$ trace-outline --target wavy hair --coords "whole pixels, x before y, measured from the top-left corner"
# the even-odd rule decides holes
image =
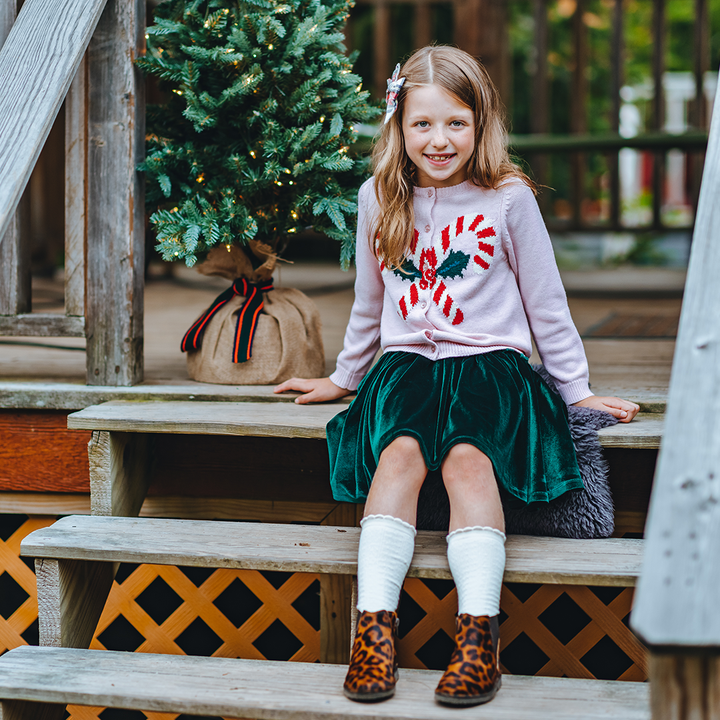
[[[406,98],[415,87],[434,84],[440,86],[473,111],[475,123],[475,137],[474,150],[467,166],[467,179],[483,188],[496,189],[507,180],[514,178],[526,184],[536,192],[535,185],[510,158],[507,149],[507,134],[503,107],[498,93],[487,72],[480,62],[464,51],[450,46],[427,46],[415,52],[401,68],[400,76],[407,78],[399,93],[397,111],[383,127],[372,153],[372,162],[379,213],[371,227],[369,239],[375,253],[389,267],[401,267],[409,249],[414,231],[413,190],[415,182],[415,168],[406,151],[402,126],[403,112]]]

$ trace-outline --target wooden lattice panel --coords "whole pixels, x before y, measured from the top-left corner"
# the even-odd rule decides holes
[[[647,679],[646,652],[626,625],[632,605],[633,588],[592,588],[569,585],[542,585],[508,584],[502,588],[500,626],[501,662],[504,673],[643,681]],[[457,610],[457,592],[448,581],[428,581],[406,579],[400,609],[399,662],[404,667],[445,669],[453,644],[454,615]],[[409,615],[412,627],[403,632],[404,615]]]
[[[37,596],[35,575],[32,569],[32,561],[29,565],[19,557],[21,541],[29,532],[54,524],[55,518],[41,517],[30,517],[23,515],[2,515],[0,519],[0,654],[15,647],[26,644],[37,644]]]

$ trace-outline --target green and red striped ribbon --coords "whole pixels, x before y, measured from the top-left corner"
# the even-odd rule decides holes
[[[209,321],[220,308],[236,295],[246,297],[245,301],[238,312],[233,347],[233,363],[241,363],[251,359],[252,355],[252,347],[258,319],[264,305],[264,293],[273,289],[273,279],[260,283],[252,283],[243,278],[238,278],[233,282],[232,286],[219,295],[210,306],[195,322],[185,334],[181,343],[181,352],[200,349],[204,332]]]

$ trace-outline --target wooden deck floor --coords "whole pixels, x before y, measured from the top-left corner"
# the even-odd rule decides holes
[[[146,286],[145,311],[145,385],[196,385],[187,379],[184,356],[179,349],[179,342],[184,332],[194,319],[227,284],[225,280],[200,276],[192,270],[180,269],[175,278],[151,280]],[[585,344],[591,368],[591,379],[595,392],[641,398],[648,402],[662,402],[667,389],[674,346],[673,339],[605,339],[587,338]],[[0,338],[0,382],[67,382],[83,385],[85,376],[84,340],[75,338],[41,339],[35,338]],[[275,285],[295,286],[311,295],[321,311],[328,373],[332,371],[336,357],[342,346],[343,335],[353,300],[353,273],[344,273],[334,264],[306,263],[295,266],[284,266]],[[669,297],[650,291],[646,297],[623,297],[620,283],[632,286],[633,274],[614,277],[608,294],[602,297],[582,297],[583,277],[574,272],[569,279],[571,312],[581,335],[613,314],[678,316],[681,302],[676,292],[677,282],[670,288]],[[62,283],[44,280],[37,282],[34,292],[37,309],[62,312]],[[598,287],[597,275],[587,276],[587,287]],[[648,288],[648,275],[638,278],[639,285]]]

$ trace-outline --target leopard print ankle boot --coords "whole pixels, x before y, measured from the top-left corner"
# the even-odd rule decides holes
[[[465,614],[459,614],[456,621],[456,647],[451,657],[448,667],[440,681],[435,692],[436,700],[442,704],[457,706],[468,706],[481,704],[491,701],[501,686],[501,676],[499,668],[499,638],[498,617],[476,616]]]
[[[397,662],[395,648],[395,641],[397,633],[397,613],[386,611],[364,612],[359,615],[357,631],[351,654],[350,664],[343,688],[345,695],[352,700],[364,702],[373,702],[386,699],[394,695],[397,676]]]

